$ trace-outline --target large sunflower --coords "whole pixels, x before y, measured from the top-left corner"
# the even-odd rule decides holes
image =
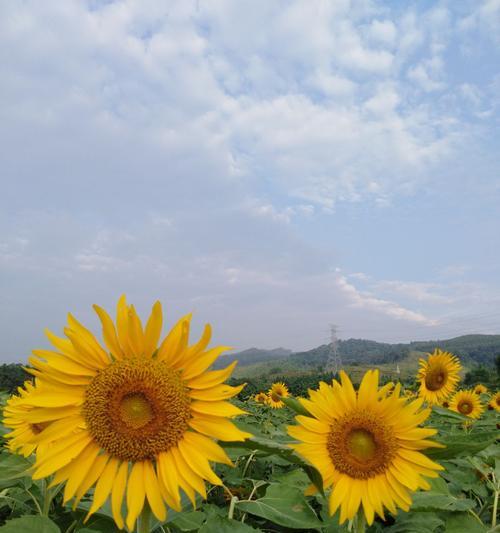
[[[268,397],[267,401],[268,405],[275,409],[284,407],[285,404],[281,401],[281,398],[285,397],[285,398],[289,396],[289,392],[287,386],[281,382],[276,382],[278,383],[273,383],[271,387],[268,392]]]
[[[484,408],[481,402],[478,394],[471,390],[460,390],[450,399],[449,406],[450,409],[468,417],[476,419],[480,418]]]
[[[420,366],[417,378],[420,382],[419,395],[423,398],[430,404],[439,404],[453,393],[460,379],[459,374],[461,367],[459,360],[450,353],[436,349],[433,353],[429,355],[427,361],[420,359]]]
[[[299,400],[312,417],[297,415],[298,426],[289,426],[288,433],[302,443],[292,445],[295,450],[312,464],[322,475],[324,488],[334,485],[329,497],[329,514],[334,514],[340,506],[340,523],[353,518],[361,504],[368,524],[373,522],[375,512],[384,520],[384,506],[395,514],[397,506],[407,511],[411,504],[410,492],[421,488],[429,490],[430,486],[424,477],[438,477],[437,471],[443,468],[425,456],[420,450],[440,445],[426,439],[436,433],[435,429],[417,427],[430,415],[430,409],[421,409],[423,398],[409,402],[400,395],[400,384],[396,385],[393,394],[380,398],[378,386],[378,370],[372,370],[365,373],[357,394],[348,376],[340,371],[341,384],[334,380],[332,386],[322,382],[318,391],[309,390],[310,399]]]
[[[146,501],[159,521],[165,521],[168,507],[181,510],[179,488],[194,502],[195,492],[206,497],[205,480],[218,485],[222,482],[210,467],[209,460],[232,464],[225,452],[213,439],[233,441],[246,439],[251,435],[240,430],[228,419],[244,412],[227,401],[243,388],[223,384],[230,375],[236,363],[222,370],[206,371],[226,347],[207,348],[212,330],[207,324],[200,340],[194,345],[188,345],[190,315],[181,319],[161,343],[162,311],[160,303],[156,303],[144,328],[134,308],[128,305],[123,295],[118,302],[116,327],[108,314],[98,306],[93,306],[102,323],[105,348],[70,313],[65,331],[66,339],[46,333],[57,351],[35,350],[30,362],[41,386],[25,399],[34,408],[25,415],[25,421],[50,424],[37,437],[40,443],[52,442],[45,450],[38,449],[33,476],[36,480],[54,474],[54,483],[65,482],[64,502],[75,497],[75,504],[95,485],[89,516],[100,508],[110,496],[114,521],[123,529],[122,506],[125,498],[127,507],[126,524],[131,531]]]

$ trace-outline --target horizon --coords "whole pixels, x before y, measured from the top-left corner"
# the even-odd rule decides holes
[[[500,5],[490,1],[396,3],[390,0],[264,2],[169,3],[95,0],[47,3],[15,1],[0,4],[0,32],[2,80],[0,87],[2,193],[0,203],[0,361],[26,360],[32,349],[48,346],[42,330],[62,331],[68,311],[98,335],[101,327],[91,308],[95,302],[113,313],[119,296],[124,292],[145,321],[155,299],[162,300],[167,327],[192,310],[194,339],[207,321],[214,326],[213,344],[285,346],[300,352],[328,337],[328,324],[337,323],[340,336],[396,343],[406,339],[444,339],[470,333],[489,334],[500,329],[500,151]]]

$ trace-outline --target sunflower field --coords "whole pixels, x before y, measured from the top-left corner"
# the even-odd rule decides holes
[[[34,350],[25,368],[33,377],[12,395],[1,393],[3,446],[0,455],[0,533],[116,533],[122,531],[142,533],[200,532],[204,533],[305,532],[472,533],[499,532],[500,459],[499,426],[500,394],[481,385],[467,391],[461,388],[461,362],[452,354],[438,350],[421,360],[415,386],[389,382],[381,386],[378,369],[368,370],[357,384],[344,372],[309,389],[305,397],[294,397],[283,380],[249,397],[243,385],[228,385],[235,363],[214,371],[211,366],[228,347],[210,347],[211,327],[207,325],[199,341],[189,341],[190,315],[181,318],[166,336],[162,336],[163,317],[161,303],[156,302],[144,326],[134,307],[121,297],[114,320],[103,308],[93,306],[102,324],[102,341],[70,314],[62,338],[47,331],[53,350]]]

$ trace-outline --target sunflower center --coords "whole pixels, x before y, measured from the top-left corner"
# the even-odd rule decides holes
[[[179,442],[187,430],[190,417],[190,400],[179,373],[169,367],[165,362],[139,358],[132,358],[115,362],[97,374],[87,388],[82,411],[89,432],[98,444],[109,454],[122,460],[134,462],[153,458],[162,451],[166,451]]]
[[[447,374],[446,370],[440,367],[430,369],[427,373],[425,377],[425,384],[427,389],[431,391],[435,391],[440,389],[446,384],[447,378]]]
[[[355,429],[347,436],[347,447],[353,457],[362,462],[373,459],[374,455],[376,454],[377,448],[376,443],[372,434],[364,429]]]
[[[472,404],[466,401],[462,401],[464,402],[460,402],[458,406],[458,411],[463,414],[466,415],[470,414],[472,412],[473,408]]]
[[[48,427],[49,423],[45,422],[41,422],[37,423],[31,423],[30,425],[32,432],[36,435],[40,433],[47,427]]]
[[[354,413],[337,420],[332,424],[330,433],[327,442],[327,449],[334,465],[337,470],[354,478],[363,479],[373,477],[387,470],[395,454],[396,445],[395,438],[392,428],[386,425],[379,415],[365,411]]]
[[[154,416],[153,408],[151,404],[143,393],[133,393],[122,398],[120,406],[120,416],[123,422],[130,427],[141,428],[152,420]]]
[[[497,396],[495,399],[497,405],[500,406],[500,396]]]

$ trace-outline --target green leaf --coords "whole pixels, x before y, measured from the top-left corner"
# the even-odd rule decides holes
[[[464,511],[473,508],[476,503],[472,500],[463,498],[457,498],[451,495],[447,495],[430,491],[428,492],[419,492],[413,495],[413,502],[411,507],[412,511],[438,510],[457,511]]]
[[[473,517],[466,513],[452,513],[446,518],[446,522],[445,529],[446,533],[485,533],[489,529],[480,523],[477,518]]]
[[[199,511],[192,511],[190,512],[180,512],[170,521],[168,523],[173,525],[182,531],[187,531],[198,530],[203,522],[206,520],[206,516],[203,512]]]
[[[0,487],[4,488],[13,484],[8,482],[11,481],[26,477],[30,477],[28,470],[32,467],[32,463],[28,460],[20,455],[8,453],[7,452],[0,454]]]
[[[417,513],[419,512],[413,512],[398,514],[396,522],[393,526],[383,530],[389,533],[433,533],[438,530],[439,527],[444,526],[444,522],[434,513],[423,512]]]
[[[285,405],[297,413],[297,414],[312,417],[312,416],[298,400],[292,397],[282,397],[281,400]]]
[[[498,431],[491,431],[487,432],[469,434],[449,435],[438,440],[447,447],[445,448],[433,448],[426,450],[426,454],[433,459],[449,459],[463,455],[473,455],[493,444],[498,436]]]
[[[463,422],[468,420],[468,417],[465,416],[455,411],[453,411],[449,409],[438,406],[433,406],[432,409],[433,412],[441,416],[458,421]]]
[[[237,506],[239,510],[261,517],[282,526],[294,529],[305,529],[318,528],[323,525],[309,505],[303,493],[298,489],[283,485],[275,484],[271,484],[268,488],[264,497],[254,501],[247,501],[237,502]]]
[[[46,517],[34,515],[32,516],[25,516],[9,520],[4,526],[0,527],[0,533],[60,533],[60,529],[53,521]]]
[[[253,533],[261,531],[260,529],[255,529],[244,523],[225,517],[214,516],[207,521],[199,530],[199,533]]]

